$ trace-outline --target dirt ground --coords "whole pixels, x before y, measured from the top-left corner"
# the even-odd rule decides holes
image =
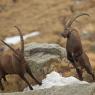
[[[27,39],[25,42],[25,43],[36,42],[40,42],[57,43],[64,47],[65,47],[65,44],[66,40],[58,35],[62,30],[63,32],[64,27],[62,24],[62,18],[69,17],[73,15],[75,15],[79,13],[83,13],[84,12],[89,14],[91,16],[87,17],[85,16],[78,19],[78,24],[77,22],[73,24],[73,27],[77,27],[77,28],[80,32],[81,37],[84,49],[89,57],[92,67],[95,69],[95,30],[95,0],[0,0],[0,39],[4,39],[6,37],[11,36],[18,35],[18,33],[14,26],[18,26],[22,30],[23,34],[26,34],[30,32],[36,31],[40,31],[41,33],[41,35],[31,38]],[[13,46],[15,47],[19,47],[19,45],[17,46]],[[1,42],[0,45],[2,45]]]

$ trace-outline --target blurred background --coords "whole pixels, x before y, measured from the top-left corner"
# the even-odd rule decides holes
[[[76,27],[79,31],[84,49],[89,57],[92,67],[95,68],[95,0],[0,0],[0,39],[6,40],[6,37],[18,36],[18,33],[14,26],[18,26],[21,30],[24,36],[30,33],[38,32],[38,35],[28,37],[25,41],[25,44],[32,43],[32,42],[49,43],[56,43],[62,46],[63,47],[65,47],[66,39],[63,38],[59,36],[59,33],[63,31],[64,30],[64,26],[62,24],[62,18],[69,17],[76,14],[86,12],[84,13],[88,13],[90,16],[88,17],[84,16],[79,18],[78,21],[73,24],[73,27]],[[14,47],[19,47],[19,44],[15,44]],[[3,46],[1,42],[0,44],[1,48]]]
[[[61,18],[67,17],[80,13],[84,12],[89,14],[91,16],[89,17],[84,16],[78,19],[78,22],[74,23],[73,26],[77,28],[80,32],[81,37],[84,48],[86,52],[88,52],[92,64],[94,65],[94,60],[95,60],[94,56],[95,50],[95,40],[94,42],[95,36],[95,0],[57,0],[0,0],[0,39],[4,39],[7,37],[18,35],[18,33],[17,31],[14,27],[15,25],[19,27],[23,33],[23,35],[34,32],[39,32],[40,35],[39,35],[32,37],[28,37],[26,41],[25,39],[25,43],[36,42],[44,42],[53,43],[57,43],[64,47],[65,47],[65,42],[67,41],[63,38],[58,36],[58,33],[63,31],[64,27],[62,24]]]

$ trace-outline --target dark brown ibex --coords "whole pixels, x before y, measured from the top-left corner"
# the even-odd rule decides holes
[[[21,49],[16,49],[12,48],[12,47],[2,40],[0,40],[14,52],[11,54],[7,54],[0,56],[0,86],[1,90],[4,90],[4,88],[2,84],[2,78],[6,81],[5,75],[10,74],[18,74],[21,78],[22,79],[26,82],[31,90],[33,90],[32,86],[30,84],[25,77],[24,74],[27,73],[40,85],[41,85],[41,82],[40,82],[35,78],[30,69],[27,62],[26,61],[24,55],[24,43],[23,36],[19,28],[15,26],[17,29],[20,35],[21,41]]]
[[[66,48],[67,54],[67,58],[72,64],[76,69],[76,71],[80,80],[83,80],[82,73],[82,69],[84,68],[87,72],[88,73],[92,76],[93,80],[95,79],[92,69],[91,65],[90,64],[88,56],[86,54],[83,49],[79,33],[77,29],[71,27],[71,26],[76,19],[81,16],[85,15],[90,16],[88,14],[84,13],[78,15],[74,17],[73,17],[69,20],[64,23],[64,32],[61,33],[61,35],[65,38],[67,38]],[[81,68],[79,68],[80,65]]]

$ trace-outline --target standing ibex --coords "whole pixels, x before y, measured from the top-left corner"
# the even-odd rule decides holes
[[[19,28],[17,27],[16,27],[20,35],[21,41],[21,49],[16,49],[12,48],[12,47],[2,40],[0,40],[14,52],[11,54],[7,54],[0,56],[0,86],[1,90],[4,90],[4,88],[2,84],[2,78],[6,81],[5,75],[10,74],[18,74],[21,78],[22,79],[26,82],[31,90],[33,90],[33,89],[30,84],[25,77],[24,74],[27,73],[40,85],[41,85],[41,81],[40,83],[33,75],[28,65],[28,64],[25,59],[24,54],[24,43],[23,36]]]
[[[69,20],[64,23],[64,32],[61,33],[61,35],[65,38],[67,38],[66,48],[67,54],[67,58],[72,64],[76,69],[76,71],[78,74],[80,80],[83,80],[82,73],[82,69],[84,68],[87,72],[88,73],[91,75],[92,75],[93,81],[95,79],[92,69],[92,68],[90,64],[88,56],[86,54],[83,49],[79,33],[77,29],[71,27],[72,23],[79,17],[85,15],[90,16],[88,14],[84,13],[78,15],[74,17],[73,17]],[[80,65],[81,69],[79,67]]]

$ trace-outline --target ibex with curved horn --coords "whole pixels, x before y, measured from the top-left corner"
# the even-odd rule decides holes
[[[78,15],[74,17],[73,17],[69,20],[64,23],[64,32],[61,33],[61,35],[65,38],[67,38],[66,48],[67,54],[67,58],[72,64],[76,69],[76,71],[80,80],[83,80],[82,73],[82,69],[84,68],[87,72],[88,73],[92,76],[93,80],[95,79],[92,69],[92,68],[90,64],[88,56],[86,54],[83,49],[79,33],[77,29],[71,27],[71,26],[75,20],[79,17],[84,15],[89,16],[88,14],[84,13]],[[79,68],[80,65],[81,68]]]
[[[20,30],[17,26],[15,26],[18,31],[20,35],[21,41],[21,49],[16,49],[12,48],[12,47],[2,40],[0,41],[2,42],[7,46],[13,51],[13,53],[9,55],[7,54],[0,56],[0,86],[1,90],[4,90],[4,88],[2,84],[2,78],[6,81],[5,75],[10,74],[18,74],[21,78],[22,79],[26,82],[31,90],[33,90],[32,86],[30,84],[26,78],[25,78],[24,74],[27,73],[40,85],[41,85],[41,82],[40,82],[35,78],[30,69],[27,62],[26,61],[24,55],[24,43],[23,36]]]

